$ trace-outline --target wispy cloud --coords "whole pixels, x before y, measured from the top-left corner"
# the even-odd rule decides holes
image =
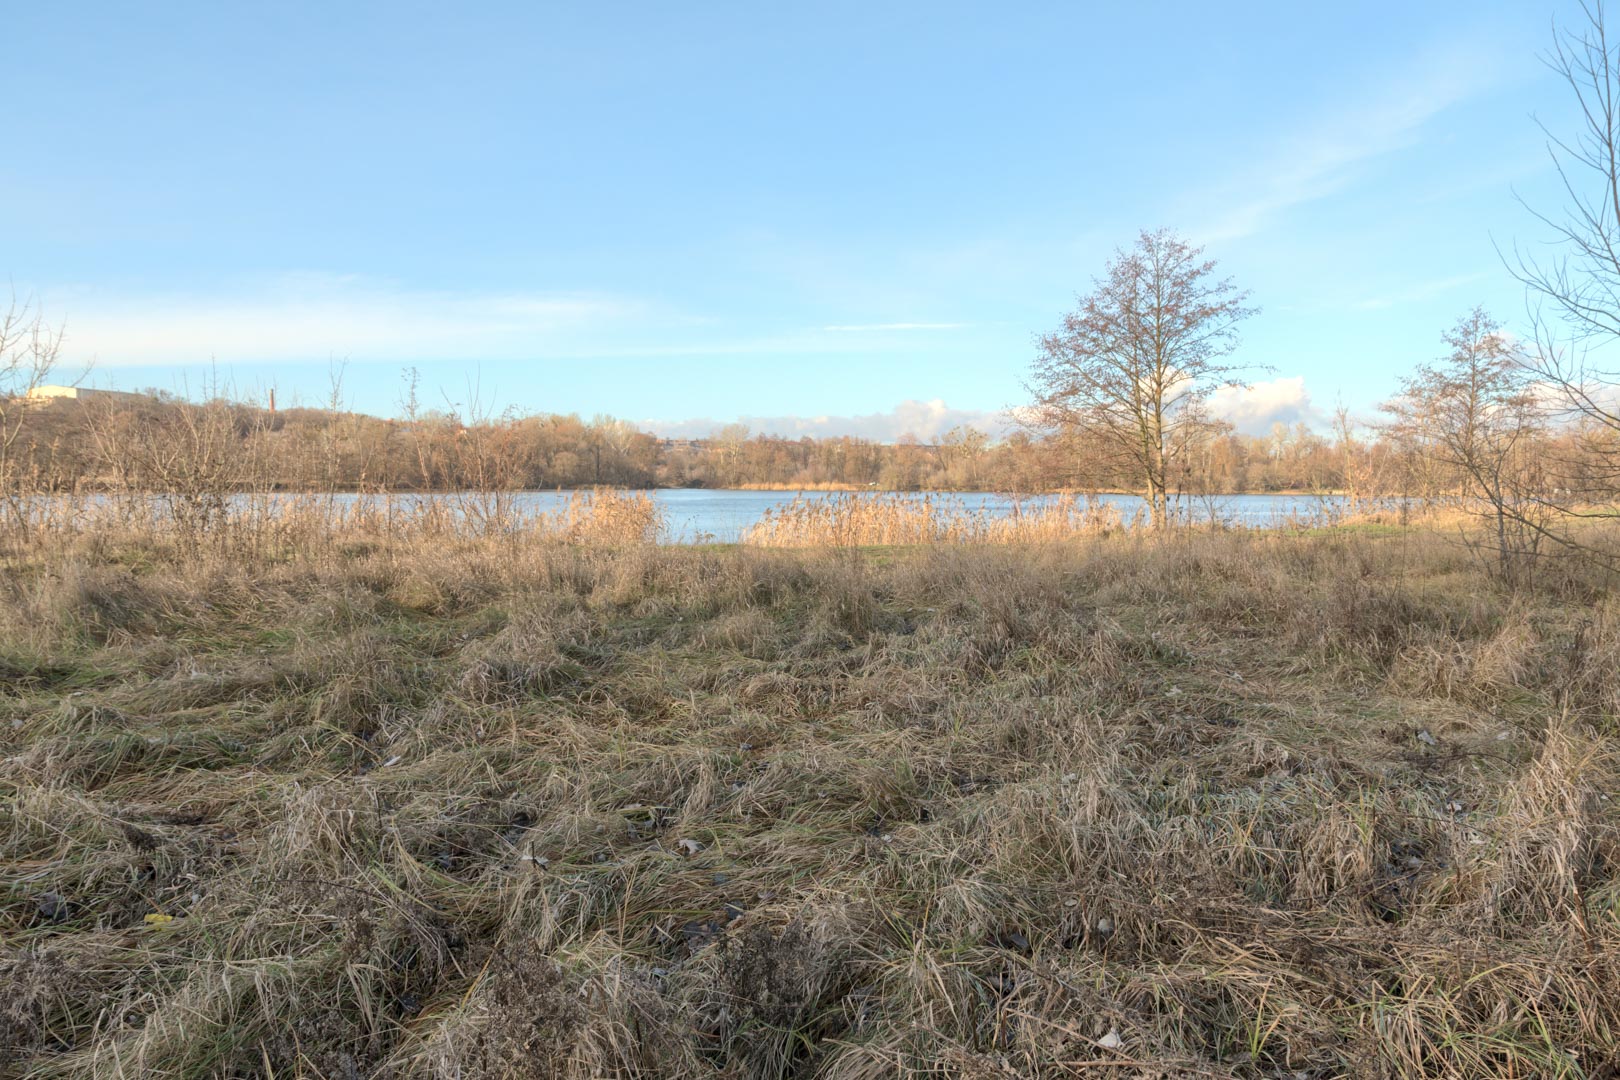
[[[1013,420],[1007,413],[993,410],[951,408],[941,399],[907,400],[886,411],[855,415],[775,416],[741,416],[732,422],[744,424],[754,433],[791,437],[809,436],[820,437],[852,436],[890,443],[904,435],[911,435],[923,442],[934,442],[954,427],[971,426],[996,436],[1004,435],[1014,427]],[[711,435],[727,423],[709,417],[681,420],[647,420],[640,425],[645,429],[667,437],[698,438]]]
[[[1482,271],[1476,273],[1446,277],[1420,282],[1388,294],[1365,298],[1351,305],[1354,309],[1366,311],[1387,309],[1405,304],[1421,302],[1484,279],[1489,276]]]
[[[470,357],[491,358],[538,355],[549,347],[565,348],[610,326],[669,317],[655,306],[633,298],[589,293],[452,292],[397,288],[348,276],[299,274],[283,277],[254,289],[223,295],[102,296],[89,291],[53,299],[51,309],[66,312],[65,359],[76,364],[93,360],[99,366],[274,360],[349,359],[401,361]]]
[[[829,325],[822,328],[825,332],[847,333],[856,332],[925,331],[940,331],[966,328],[972,324],[957,322],[895,322],[887,323],[839,325]]]
[[[406,287],[353,275],[296,272],[218,293],[108,294],[94,290],[58,290],[47,296],[49,310],[66,314],[66,362],[103,367],[340,359],[402,363],[437,360],[703,358],[744,355],[803,356],[914,349],[930,334],[967,329],[976,324],[961,322],[846,323],[772,331],[728,325],[654,300],[592,292],[452,291]]]
[[[1361,169],[1376,159],[1413,146],[1421,140],[1423,127],[1436,116],[1493,85],[1501,66],[1483,60],[1484,45],[1465,40],[1418,58],[1406,76],[1384,81],[1360,103],[1330,111],[1280,141],[1251,168],[1197,197],[1203,206],[1225,208],[1211,213],[1194,234],[1205,243],[1238,239],[1259,232],[1284,211],[1337,193],[1353,183]]]

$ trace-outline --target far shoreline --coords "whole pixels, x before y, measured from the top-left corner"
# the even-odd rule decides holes
[[[561,494],[605,489],[640,492],[696,492],[719,493],[737,492],[831,494],[996,496],[1006,498],[1036,498],[1058,496],[1120,496],[1146,498],[1142,492],[1120,489],[1064,488],[1035,491],[1012,491],[989,489],[908,488],[904,489],[832,484],[790,484],[753,483],[730,487],[613,485],[609,484],[483,490],[470,488],[388,489],[267,487],[237,489],[236,495],[415,497],[420,496]],[[1340,490],[1283,489],[1266,491],[1234,491],[1177,495],[1172,498],[1188,501],[1242,497],[1343,498],[1348,494]],[[84,495],[104,496],[137,494],[162,495],[163,491],[100,491],[87,489],[44,493],[61,496]]]

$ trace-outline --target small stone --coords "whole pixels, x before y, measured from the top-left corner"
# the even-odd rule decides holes
[[[719,934],[722,928],[711,922],[690,922],[683,925],[681,929],[682,937],[689,948],[695,952],[713,941]]]
[[[54,892],[46,892],[39,895],[36,899],[36,910],[40,917],[51,923],[59,923],[65,921],[70,917],[72,904],[60,895]]]

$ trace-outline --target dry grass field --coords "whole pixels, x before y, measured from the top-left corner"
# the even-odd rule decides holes
[[[1393,528],[1292,533],[1101,534],[1037,544],[931,544],[900,548],[687,548],[568,542],[569,536],[337,537],[317,549],[242,548],[104,531],[21,548],[0,571],[0,1075],[36,1077],[1012,1077],[1606,1077],[1620,1075],[1620,599],[1586,571],[1551,565],[1519,596],[1498,590],[1451,535]]]

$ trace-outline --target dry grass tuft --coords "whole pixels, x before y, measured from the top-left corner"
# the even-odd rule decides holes
[[[771,547],[841,547],[937,544],[1036,544],[1107,535],[1128,525],[1116,506],[1067,494],[1040,501],[1004,517],[969,508],[959,499],[945,495],[841,494],[819,499],[798,498],[768,511],[744,534],[743,543]],[[1128,524],[1141,526],[1140,516]]]
[[[593,513],[530,535],[497,529],[399,530],[375,521],[258,549],[181,545],[121,530],[43,540],[8,563],[0,603],[0,1074],[31,1077],[887,1077],[891,1076],[1608,1077],[1620,1072],[1620,605],[1603,582],[1563,569],[1517,597],[1501,592],[1444,536],[1420,531],[1176,534],[1065,528],[1062,543],[994,544],[990,524],[893,517],[871,502],[766,527],[760,546],[661,549],[635,501],[593,496]],[[871,537],[973,541],[902,550],[850,550]],[[814,534],[838,549],[778,550]]]

